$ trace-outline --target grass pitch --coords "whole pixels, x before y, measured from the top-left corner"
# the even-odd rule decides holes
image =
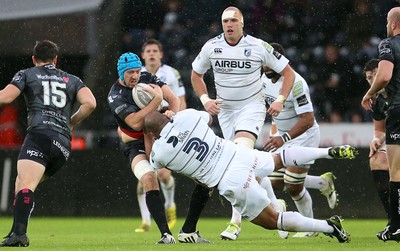
[[[362,220],[346,219],[343,226],[351,234],[352,242],[341,244],[336,240],[321,234],[313,238],[289,238],[285,240],[279,238],[277,231],[265,230],[246,221],[243,222],[241,235],[237,241],[222,241],[219,237],[220,232],[224,230],[229,219],[213,218],[203,218],[199,221],[198,228],[203,237],[213,242],[212,244],[188,244],[178,243],[174,245],[155,245],[154,243],[160,239],[160,235],[154,221],[150,231],[146,233],[135,233],[134,229],[140,224],[140,219],[136,218],[42,218],[33,216],[29,222],[28,235],[30,239],[30,246],[23,250],[52,250],[63,251],[80,250],[84,251],[89,250],[138,250],[142,251],[149,250],[172,250],[176,251],[203,250],[266,250],[270,251],[275,250],[299,250],[325,251],[336,250],[358,250],[362,251],[371,250],[400,250],[400,243],[394,242],[383,242],[378,240],[375,235],[378,231],[382,230],[386,223],[384,220]],[[3,236],[7,234],[12,223],[12,217],[0,217],[0,232]],[[178,219],[178,224],[171,230],[177,240],[177,234],[183,223],[183,219]],[[5,248],[2,250],[15,250],[15,248]]]

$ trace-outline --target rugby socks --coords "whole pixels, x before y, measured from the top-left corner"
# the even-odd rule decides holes
[[[332,159],[332,157],[330,157],[328,152],[330,148],[317,148],[307,147],[293,146],[295,147],[288,148],[283,150],[280,154],[280,156],[285,167],[286,166],[296,166],[305,164],[313,160],[324,158],[327,158]]]
[[[160,182],[161,189],[163,193],[165,199],[165,203],[164,205],[166,209],[171,207],[175,205],[174,201],[175,185],[175,181],[172,175],[170,178],[168,182],[166,183]]]
[[[390,200],[391,220],[389,230],[391,233],[395,233],[399,228],[400,230],[400,182],[398,182],[390,181]]]
[[[147,192],[146,193],[146,201],[148,208],[160,231],[162,236],[165,233],[172,234],[167,224],[166,215],[165,216],[165,211],[161,198],[160,191],[158,190],[152,190]]]
[[[14,211],[14,232],[17,236],[21,235],[26,234],[28,222],[32,211],[33,211],[34,207],[34,192],[26,188],[27,189],[23,189],[17,193],[15,200]]]
[[[292,196],[292,198],[298,210],[301,214],[302,215],[311,218],[313,218],[312,199],[308,191],[303,187],[303,190],[296,196]]]
[[[321,176],[307,175],[304,182],[304,186],[307,188],[314,189],[322,190],[322,189],[326,188],[327,184],[326,180],[324,180]]]
[[[212,190],[210,190],[200,185],[196,185],[196,186],[192,194],[187,214],[186,219],[182,227],[182,231],[185,233],[191,233],[195,232],[197,227],[197,223],[202,212],[208,200],[211,195]]]
[[[282,212],[284,213],[279,213],[277,225],[277,228],[280,230],[296,232],[314,232],[333,233],[333,228],[328,224],[326,220],[321,220],[309,218],[304,216],[297,212]]]
[[[376,189],[378,193],[380,199],[385,210],[388,220],[389,223],[390,221],[390,212],[389,191],[389,172],[386,170],[371,170],[371,171]]]
[[[268,197],[270,200],[272,205],[276,211],[279,211],[280,207],[280,205],[277,199],[275,194],[270,180],[268,177],[263,177],[265,178],[262,178],[259,184],[260,184],[260,186],[266,190]]]
[[[140,211],[142,220],[143,223],[144,221],[147,225],[151,225],[151,216],[149,211],[147,207],[145,194],[144,192],[140,194],[137,194],[137,197]]]

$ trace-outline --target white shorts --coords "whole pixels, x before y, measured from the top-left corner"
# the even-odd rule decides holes
[[[261,213],[263,209],[270,204],[270,199],[268,198],[266,190],[261,187],[255,178],[257,176],[264,177],[270,174],[273,170],[275,165],[272,155],[269,153],[256,150],[251,150],[244,146],[240,145],[239,150],[224,174],[218,185],[219,194],[225,197],[240,214],[247,220],[251,221]]]
[[[252,103],[248,104],[242,108],[238,110],[228,110],[222,109],[218,116],[219,123],[224,137],[225,139],[233,141],[236,131],[247,131],[251,132],[258,137],[260,133],[264,123],[266,114],[266,108],[264,103],[260,102]]]

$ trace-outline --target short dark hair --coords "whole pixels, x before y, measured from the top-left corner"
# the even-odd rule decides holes
[[[270,44],[274,49],[274,50],[278,52],[282,55],[285,56],[285,51],[282,45],[278,43],[270,43]]]
[[[143,44],[142,48],[142,52],[144,52],[146,46],[155,44],[156,45],[158,46],[160,51],[162,52],[163,51],[163,47],[160,41],[159,41],[155,39],[149,39]]]
[[[365,65],[363,69],[363,73],[364,77],[367,71],[371,71],[375,69],[376,68],[378,68],[379,60],[377,59],[372,59],[368,61]]]
[[[58,45],[55,43],[49,40],[44,40],[40,41],[36,41],[36,43],[33,49],[33,55],[36,59],[36,60],[44,62],[50,62],[58,55],[59,49]]]

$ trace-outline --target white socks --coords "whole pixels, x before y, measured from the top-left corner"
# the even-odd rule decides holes
[[[143,190],[143,193],[139,194],[137,194],[137,197],[139,206],[142,219],[142,222],[146,222],[149,225],[151,225],[151,216],[149,211],[147,207],[145,196],[145,192]]]
[[[302,147],[297,146],[285,149],[280,153],[282,161],[285,166],[296,166],[300,165],[305,164],[313,160],[324,158],[332,159],[332,158],[328,153],[330,148],[320,148]]]
[[[301,214],[302,215],[311,218],[313,218],[312,199],[308,191],[303,187],[303,189],[299,194],[299,195],[292,197],[293,200],[298,210]]]
[[[279,230],[289,231],[294,232],[314,232],[333,233],[333,228],[328,224],[326,220],[320,220],[304,217],[300,213],[296,212],[283,212],[279,213],[277,226]]]
[[[260,183],[260,186],[264,188],[267,191],[268,197],[271,201],[271,204],[276,211],[279,211],[280,207],[280,205],[277,199],[275,194],[270,180],[268,177],[263,177]]]
[[[164,205],[166,209],[171,207],[174,206],[175,206],[174,200],[175,186],[175,182],[173,176],[170,176],[170,178],[167,184],[165,184],[162,182],[160,182],[161,189],[163,193],[165,199],[165,203]]]
[[[320,190],[325,189],[326,185],[327,187],[327,182],[321,176],[307,175],[305,180],[304,185],[307,188],[316,189]]]

